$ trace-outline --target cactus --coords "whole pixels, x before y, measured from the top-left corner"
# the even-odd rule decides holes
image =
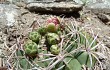
[[[52,45],[50,48],[51,53],[55,55],[58,55],[60,51],[59,47],[57,46],[59,45]]]
[[[57,70],[55,69],[64,70],[81,70],[83,65],[85,65],[87,67],[91,68],[95,65],[96,59],[90,54],[88,53],[92,53],[91,50],[92,47],[96,45],[97,45],[97,41],[94,41],[93,43],[94,38],[88,33],[82,30],[83,31],[79,31],[80,29],[81,28],[76,28],[79,32],[75,34],[69,35],[67,35],[73,33],[71,32],[72,28],[71,28],[73,25],[69,27],[68,31],[66,31],[66,27],[64,31],[58,30],[60,27],[60,23],[58,19],[59,18],[50,18],[48,21],[48,25],[47,23],[46,27],[40,27],[37,31],[33,32],[32,31],[29,35],[29,39],[33,40],[31,41],[27,41],[29,42],[25,43],[24,47],[24,51],[26,55],[36,58],[36,62],[37,68],[44,69],[42,68],[49,70]],[[27,68],[22,64],[24,64],[27,62],[23,59],[21,63],[21,67],[24,68],[24,67]],[[77,50],[79,51],[77,51],[75,50],[81,47],[79,46],[84,47],[80,49],[84,51]],[[39,47],[38,45],[42,46],[44,47]],[[60,43],[60,38],[62,38],[61,41]],[[35,57],[37,55],[38,55],[38,58]],[[97,50],[92,50],[93,52]],[[60,47],[57,45],[61,45]],[[19,54],[22,55],[24,54]],[[75,28],[74,26],[73,28]],[[88,47],[89,45],[89,49]],[[70,32],[72,33],[69,33]],[[42,37],[43,36],[45,37]],[[41,43],[42,42],[44,43]],[[72,53],[73,52],[75,53]],[[52,54],[49,54],[50,53]],[[56,65],[53,65],[54,64]]]
[[[48,43],[51,45],[58,44],[58,43],[60,40],[59,36],[55,33],[49,33],[46,35]]]
[[[47,33],[47,29],[44,27],[40,27],[38,30],[39,34],[43,36]]]
[[[86,46],[85,47],[88,47],[92,43],[93,40],[93,37],[88,33],[84,31],[81,32],[81,34],[78,35],[80,36],[80,43]],[[92,48],[94,46],[97,44],[97,41],[95,40],[91,46]],[[88,40],[88,43],[87,43]],[[86,36],[84,37],[84,36]],[[86,38],[85,38],[86,37]],[[87,40],[86,40],[87,39]]]
[[[90,49],[87,47],[90,46],[90,48],[95,46],[95,45],[97,45],[97,41],[95,40],[91,46],[90,45],[92,42],[94,40],[93,37],[88,33],[84,31],[81,32],[82,34],[79,35],[80,36],[80,44],[84,45],[87,48],[87,51],[86,52],[78,52],[75,57],[76,57],[79,62],[83,65],[87,65],[87,67],[93,67],[96,61],[96,59],[94,57],[91,57],[92,58],[92,66],[90,62],[90,58],[88,52],[90,52]],[[95,51],[95,50],[92,50]],[[83,36],[83,35],[85,35]],[[86,36],[84,37],[84,36]],[[87,41],[89,41],[87,42]],[[83,34],[83,35],[82,35]],[[86,38],[85,38],[86,37]]]
[[[47,22],[48,23],[54,23],[55,25],[60,24],[59,18],[57,17],[52,17],[48,19]]]
[[[35,42],[29,41],[26,43],[25,42],[24,48],[25,54],[31,56],[36,56],[36,55],[38,51],[38,46]]]
[[[93,56],[92,59],[92,64],[91,66],[90,59],[90,58],[87,52],[80,52],[75,56],[76,58],[79,62],[81,65],[86,65],[88,67],[93,67],[96,61],[96,60]],[[76,57],[76,56],[77,56],[78,57]]]
[[[64,69],[61,70],[82,70],[81,67],[81,65],[78,60],[70,56],[68,56],[63,60],[68,63],[65,63],[66,65]]]
[[[47,31],[50,32],[56,32],[57,31],[56,27],[54,23],[49,23],[47,26]]]
[[[29,37],[29,39],[33,41],[34,42],[39,43],[39,41],[41,37],[41,36],[38,32],[34,31],[35,32],[30,32]]]
[[[92,57],[92,64],[91,66],[90,58],[88,52],[90,52],[90,49],[87,47],[90,46],[91,42],[92,44],[93,38],[89,33],[88,33],[84,31],[80,32],[80,34],[74,36],[72,40],[71,38],[71,41],[74,41],[75,39],[76,41],[75,43],[74,43],[66,50],[68,53],[81,46],[77,46],[79,45],[77,44],[84,45],[84,46],[88,51],[89,49],[89,51],[81,52],[79,51],[74,54],[71,54],[74,56],[74,60],[75,59],[82,65],[86,65],[88,67],[93,67],[96,61],[96,60],[92,55],[91,59]],[[91,46],[92,47],[96,45],[97,45],[97,40],[96,42],[95,40]],[[77,40],[76,39],[78,38],[80,40]],[[88,40],[88,44],[87,42]],[[95,50],[94,49],[94,51],[95,51]],[[78,63],[78,65],[79,65],[79,64]],[[74,70],[74,69],[73,68],[73,70]]]
[[[60,22],[58,18],[56,17],[51,17],[53,18],[49,18],[47,21],[47,31],[50,32],[54,32],[58,31],[59,28],[60,30]]]

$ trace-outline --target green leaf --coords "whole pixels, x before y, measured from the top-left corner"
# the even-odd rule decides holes
[[[81,65],[78,61],[78,60],[71,57],[67,57],[63,60],[67,63],[64,63],[67,65],[65,69],[66,70],[81,70]]]
[[[20,59],[19,63],[21,68],[25,69],[24,70],[32,68],[31,67],[31,66],[26,59]]]

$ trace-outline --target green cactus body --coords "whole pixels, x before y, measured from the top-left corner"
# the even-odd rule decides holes
[[[51,53],[55,55],[58,55],[60,51],[58,45],[52,45],[50,48]]]
[[[47,33],[47,29],[44,27],[40,27],[38,30],[39,34],[43,36]]]
[[[39,38],[40,40],[41,36],[38,32],[34,31],[36,32],[30,32],[29,37],[29,39],[33,41],[34,42],[39,43]]]
[[[26,55],[33,56],[35,56],[37,54],[38,50],[37,44],[35,42],[29,41],[24,45],[24,50]]]
[[[62,70],[81,70],[81,65],[78,60],[70,56],[67,56],[67,58],[66,56],[64,60],[66,65],[64,69]]]
[[[92,64],[91,66],[90,58],[87,52],[81,52],[80,54],[80,51],[77,55],[77,58],[76,58],[79,62],[81,65],[87,65],[85,66],[90,67],[94,66],[94,65],[96,61],[96,60],[93,56],[92,59]]]
[[[85,47],[88,47],[92,42],[95,39],[88,33],[84,31],[81,32],[82,34],[80,34],[80,43],[86,46]],[[91,46],[92,47],[95,46],[97,43],[96,39]],[[84,36],[86,36],[84,37]],[[87,41],[89,41],[87,42]],[[83,34],[83,35],[82,35]],[[85,38],[86,37],[86,38]],[[87,40],[86,40],[87,39]]]
[[[77,49],[78,47],[81,47],[77,45],[80,43],[80,45],[84,45],[84,47],[87,49],[89,45],[90,46],[91,45],[91,47],[94,47],[95,45],[97,45],[97,41],[96,40],[93,42],[94,38],[90,34],[84,31],[81,31],[81,33],[80,34],[73,37],[73,39],[70,40],[73,41],[76,40],[78,38],[79,40],[76,41],[75,43],[72,44],[67,50],[68,53],[74,50],[74,49]],[[91,56],[92,59],[92,62],[90,61],[90,58],[89,55],[87,51],[84,52],[81,52],[80,51],[73,54],[72,54],[76,60],[77,59],[77,60],[81,65],[86,65],[87,67],[93,67],[96,61],[96,59],[93,56]],[[92,46],[91,44],[93,42]],[[95,51],[95,50],[92,50]],[[91,64],[92,63],[92,64]]]
[[[47,40],[50,45],[53,45],[58,43],[60,39],[58,35],[55,33],[48,33],[47,36]]]
[[[76,56],[75,56],[82,65],[85,64],[86,64],[88,55],[87,52],[79,52],[79,54],[78,52]]]

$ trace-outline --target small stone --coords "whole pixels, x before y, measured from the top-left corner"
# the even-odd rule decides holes
[[[47,12],[60,13],[71,13],[76,11],[80,11],[82,9],[83,5],[74,3],[75,2],[66,2],[62,1],[64,2],[42,2],[38,3],[40,2],[31,3],[27,4],[27,9],[31,11],[40,12],[38,11],[43,12]]]
[[[106,23],[110,21],[110,16],[106,14],[100,13],[96,15],[98,16],[98,17],[102,22]]]

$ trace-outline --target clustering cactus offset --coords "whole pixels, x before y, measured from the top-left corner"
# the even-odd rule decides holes
[[[29,41],[25,43],[24,48],[25,54],[31,56],[35,56],[37,54],[38,50],[38,46],[35,42]]]
[[[59,45],[52,45],[50,48],[51,53],[55,55],[58,55],[60,51],[59,47],[57,46]]]
[[[56,27],[54,23],[49,23],[47,26],[47,31],[50,32],[56,32],[57,31]]]
[[[47,33],[47,31],[46,27],[40,27],[38,30],[39,34],[43,36]]]
[[[53,45],[58,44],[58,43],[60,40],[59,36],[55,33],[48,33],[46,36],[47,40],[50,45]]]
[[[51,17],[53,18],[49,18],[47,21],[47,30],[50,32],[56,32],[59,28],[60,30],[60,22],[58,18],[56,17]]]
[[[41,37],[41,36],[38,32],[34,31],[35,32],[30,32],[29,37],[29,39],[33,41],[34,42],[39,43],[39,41]]]

